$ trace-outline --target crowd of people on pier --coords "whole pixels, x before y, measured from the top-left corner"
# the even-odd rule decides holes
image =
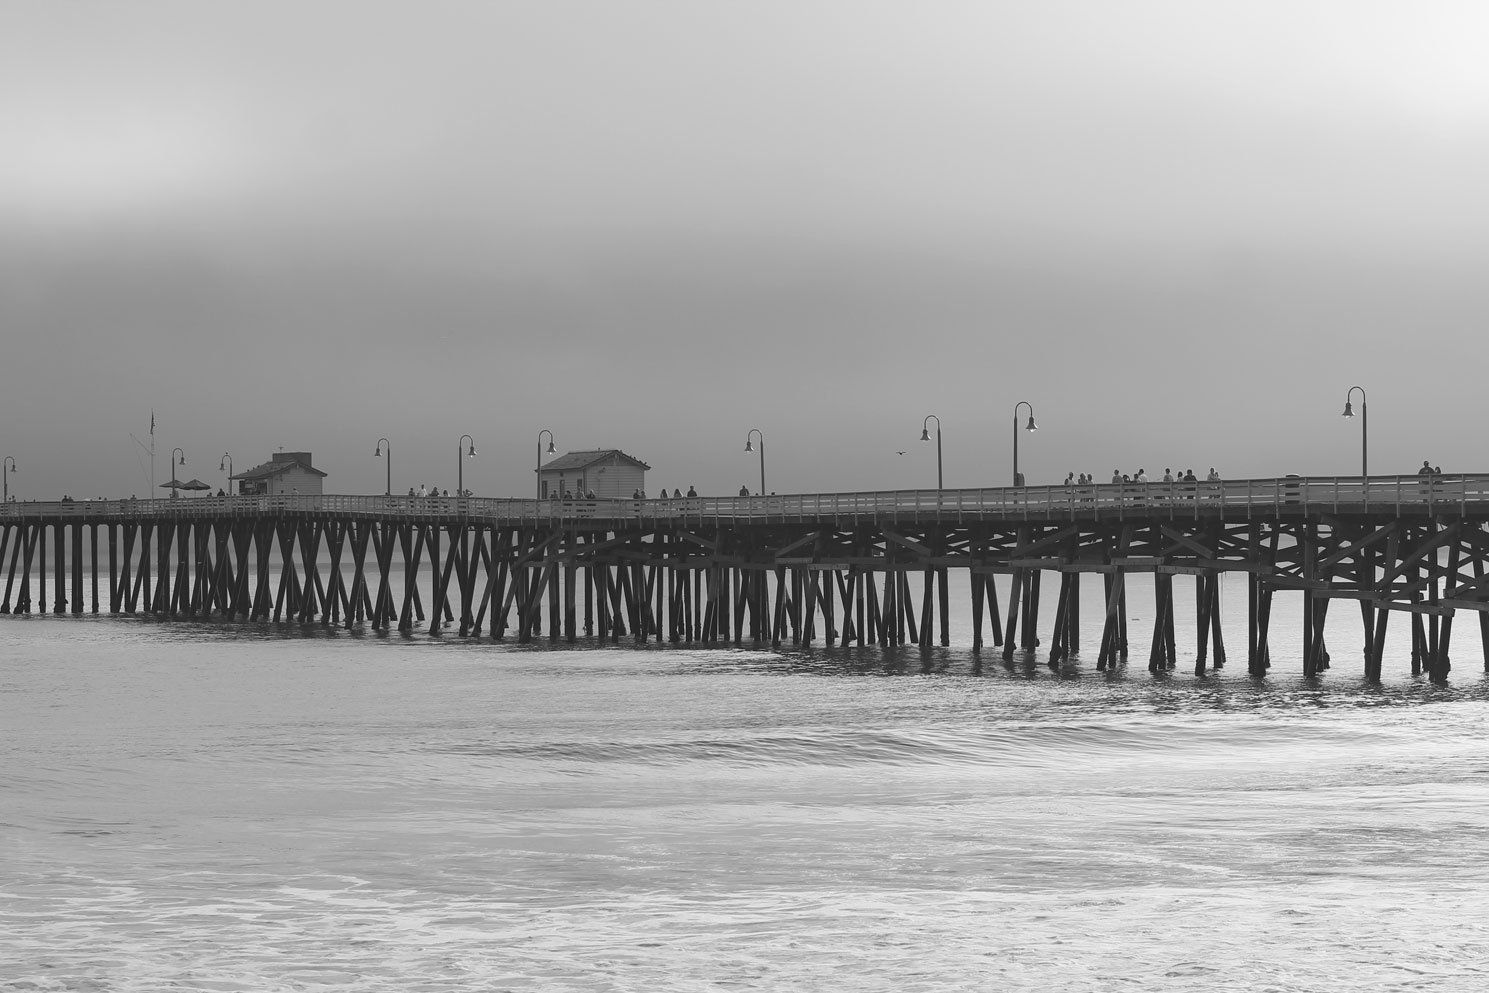
[[[1110,483],[1119,485],[1124,484],[1160,482],[1168,484],[1185,483],[1196,483],[1201,481],[1192,468],[1178,472],[1166,467],[1160,480],[1151,479],[1144,468],[1138,468],[1134,474],[1123,473],[1118,469],[1113,468]],[[1097,482],[1093,474],[1070,472],[1064,481],[1065,486],[1093,485]],[[1216,468],[1211,466],[1205,478],[1205,482],[1219,482],[1222,478]]]
[[[695,498],[699,496],[694,485],[690,485],[688,492],[684,495],[680,489],[674,488],[669,496],[667,488],[663,487],[656,499],[663,500],[669,500],[691,498]],[[648,499],[645,490],[637,488],[632,495],[632,500],[643,500]],[[592,491],[589,498],[594,498]]]

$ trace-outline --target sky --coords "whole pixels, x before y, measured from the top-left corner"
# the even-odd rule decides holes
[[[918,441],[927,414],[942,422],[947,487],[1001,486],[1010,481],[1014,404],[1032,403],[1040,430],[1019,439],[1020,468],[1032,483],[1057,483],[1068,473],[1217,467],[1225,477],[1359,474],[1361,421],[1340,418],[1349,386],[1368,391],[1371,473],[1411,472],[1426,458],[1451,471],[1489,471],[1481,424],[1489,292],[1489,4],[1344,0],[954,2],[626,0],[204,3],[0,0],[0,457],[14,457],[22,499],[146,494],[150,413],[155,412],[158,481],[175,446],[187,455],[177,474],[223,486],[222,454],[242,470],[280,449],[311,451],[331,493],[382,492],[378,437],[391,441],[393,488],[456,485],[458,437],[476,439],[463,479],[480,496],[530,494],[539,431],[551,430],[559,451],[617,447],[653,466],[647,485],[729,495],[759,480],[746,432],[764,433],[769,491],[830,492],[935,486],[935,446]]]

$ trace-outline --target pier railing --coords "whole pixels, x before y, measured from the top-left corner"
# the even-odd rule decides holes
[[[564,500],[366,495],[215,496],[163,499],[14,501],[0,506],[0,520],[51,518],[118,519],[148,517],[191,518],[303,513],[448,520],[462,518],[513,522],[636,521],[788,522],[821,520],[930,521],[993,519],[1107,519],[1218,516],[1228,520],[1257,516],[1305,516],[1319,513],[1389,515],[1395,516],[1478,511],[1489,513],[1489,474],[1465,475],[1346,477],[1287,477],[1217,481],[1071,485],[683,498]]]

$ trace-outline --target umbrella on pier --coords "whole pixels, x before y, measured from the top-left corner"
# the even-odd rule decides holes
[[[180,490],[186,485],[182,482],[173,478],[169,481],[165,483],[159,484],[159,488],[165,488],[173,490]]]
[[[190,480],[181,484],[179,488],[183,490],[196,491],[208,491],[212,489],[211,485],[204,482],[197,478],[193,478]]]

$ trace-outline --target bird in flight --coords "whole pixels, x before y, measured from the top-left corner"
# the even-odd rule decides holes
[[[908,453],[905,451],[897,451],[896,455],[900,455],[902,456]]]

